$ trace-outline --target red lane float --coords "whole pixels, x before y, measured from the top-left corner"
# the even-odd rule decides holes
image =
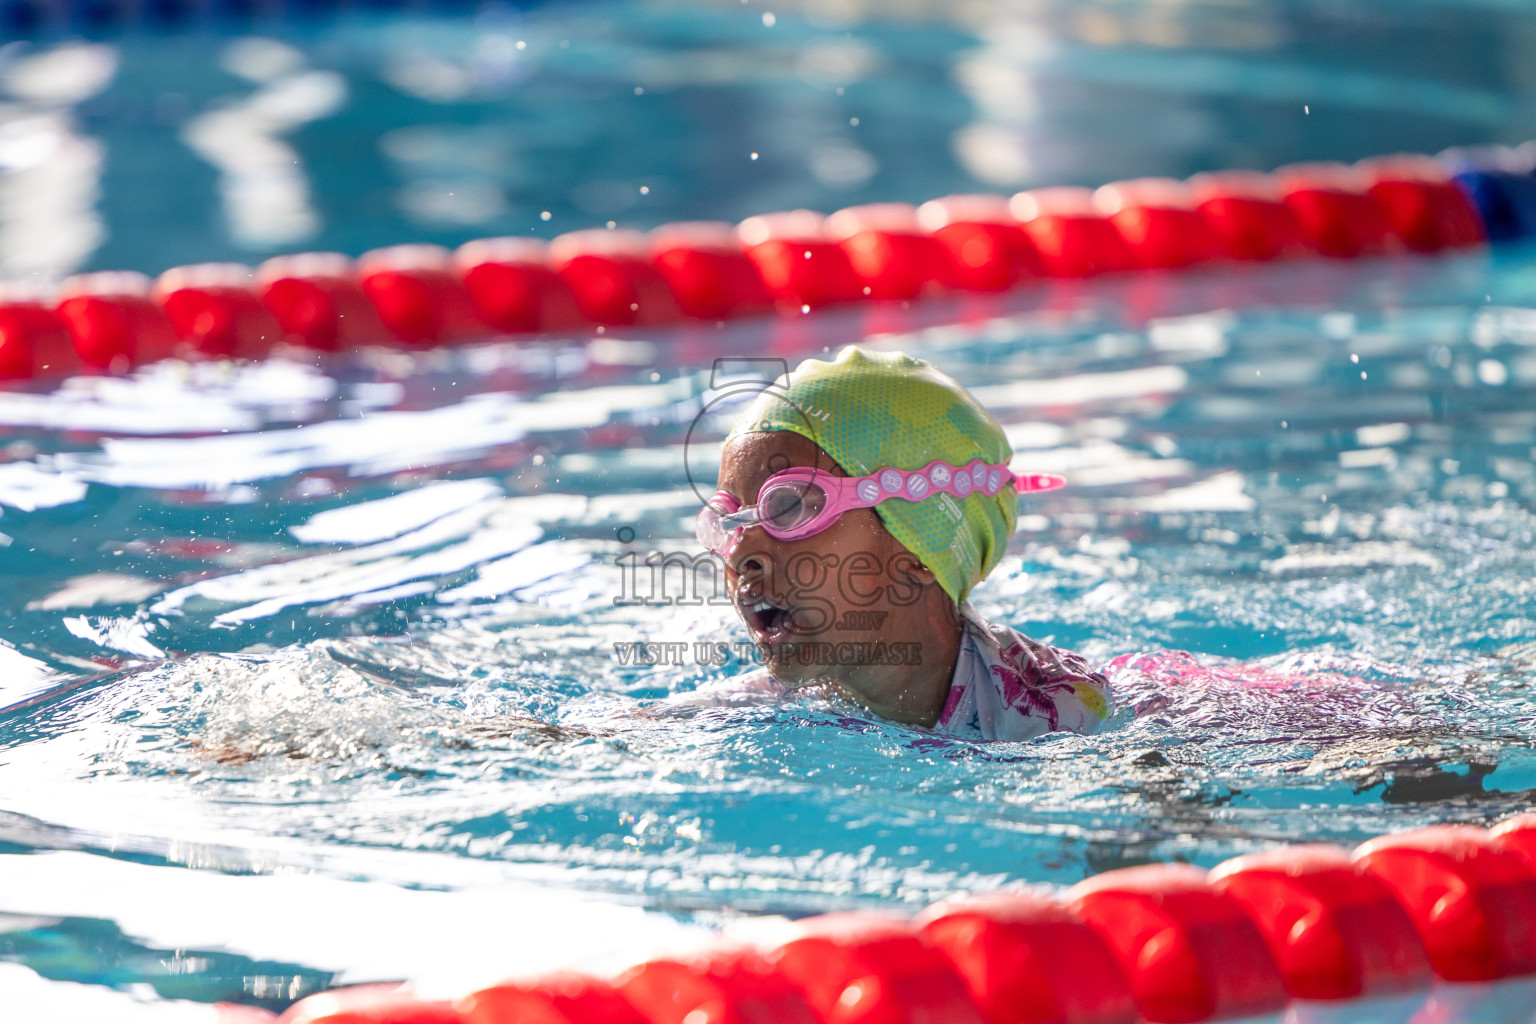
[[[30,301],[0,302],[0,380],[23,380],[38,377],[65,375],[77,369],[80,361],[63,324],[55,313],[40,302]]]
[[[289,342],[318,351],[333,352],[385,338],[386,329],[376,310],[358,282],[352,259],[340,253],[317,252],[275,257],[257,267],[256,288],[263,304],[271,311]]]
[[[1319,253],[1309,239],[1294,211],[1282,201],[1283,194],[1278,181],[1273,176],[1247,171],[1230,171],[1196,175],[1189,180],[1191,198],[1228,258],[1241,261],[1262,261],[1315,257]]]
[[[199,355],[207,357],[257,359],[265,355],[284,333],[278,321],[253,291],[254,273],[248,266],[232,263],[208,263],[173,268],[162,273],[153,287],[153,296],[170,321],[176,335]]]
[[[1053,277],[1081,277],[1130,269],[1133,261],[1120,234],[1095,203],[1092,190],[1072,187],[1054,187],[1021,192],[1009,199],[1009,210],[1029,239],[1040,260],[1044,273]]]
[[[509,981],[477,991],[454,1004],[466,1024],[648,1024],[645,1018],[611,985],[597,978],[571,973],[521,981]]]
[[[650,260],[650,247],[644,235],[634,231],[593,229],[568,233],[553,240],[549,246],[549,264],[569,288],[581,312],[590,322],[605,326],[653,325],[674,322],[682,316],[678,305],[661,274]]]
[[[917,298],[926,291],[936,291],[948,287],[953,277],[945,249],[922,228],[915,205],[901,203],[881,203],[847,208],[836,212],[827,219],[828,232],[843,249],[863,296],[877,300],[909,300]]]
[[[792,315],[834,304],[856,301],[863,296],[863,286],[857,278],[844,249],[831,238],[823,214],[808,210],[795,210],[746,218],[736,229],[738,241],[757,270],[768,293],[782,313]]]
[[[916,918],[924,940],[947,956],[961,976],[987,1024],[1132,1024],[1137,1015],[1132,993],[1113,956],[1098,934],[1058,901],[1027,893],[1001,893],[943,902]]]
[[[1389,226],[1412,251],[1425,252],[1478,245],[1487,241],[1481,219],[1467,195],[1451,182],[1445,168],[1431,157],[1400,155],[1360,161],[1357,167],[1363,172],[1367,193],[1384,212]]]
[[[1068,903],[1108,945],[1127,978],[1142,1016],[1158,1024],[1186,1024],[1223,1018],[1252,1016],[1282,1010],[1288,999],[1283,980],[1263,938],[1240,902],[1217,891],[1198,867],[1169,864],[1116,869],[1081,882],[1067,893]]]
[[[1164,178],[1144,178],[1104,185],[1094,192],[1094,206],[1108,218],[1120,236],[1134,267],[1141,269],[1178,269],[1215,260],[1223,254],[1218,240],[1209,223],[1195,208],[1192,191],[1186,183]]]
[[[355,262],[338,253],[308,253],[270,259],[253,274],[238,265],[210,264],[168,270],[153,289],[141,273],[109,272],[71,277],[51,300],[82,366],[91,372],[120,371],[176,353],[205,358],[260,357],[277,337],[322,352],[390,340],[416,349],[488,336],[666,324],[688,319],[717,321],[776,309],[787,317],[861,299],[907,300],[942,291],[996,292],[1039,277],[1074,278],[1135,269],[1168,270],[1224,260],[1263,261],[1321,255],[1342,258],[1484,245],[1493,208],[1472,194],[1452,159],[1399,155],[1346,163],[1297,164],[1269,174],[1235,171],[1196,175],[1185,182],[1153,178],[1113,182],[1100,188],[1042,188],[1013,195],[952,195],[923,204],[885,203],[847,208],[830,216],[800,209],[751,217],[734,227],[714,221],[665,225],[647,235],[616,229],[573,232],[547,244],[530,238],[483,239],[467,243],[454,253],[435,245],[403,245],[366,253]],[[56,345],[58,335],[27,301],[0,302],[0,381],[72,369],[75,362]]]
[[[73,276],[62,282],[55,312],[67,330],[82,364],[89,370],[120,370],[169,357],[176,348],[175,332],[165,314],[150,298],[151,282],[145,274],[129,271],[107,271]]]
[[[451,254],[446,248],[434,245],[401,245],[367,252],[356,262],[360,286],[375,308],[385,326],[398,342],[410,347],[423,348],[460,341],[490,333],[487,325],[477,316],[469,294],[453,270]]]
[[[925,1024],[930,1021],[943,1021],[947,1024],[985,1024],[963,980],[942,952],[924,943],[911,923],[886,916],[864,913],[843,913],[808,919],[797,924],[801,934],[767,955],[778,973],[792,981],[824,1024]]]
[[[1320,1000],[1337,1000],[1393,994],[1427,986],[1433,980],[1428,957],[1410,919],[1387,886],[1352,862],[1346,849],[1326,845],[1308,845],[1253,854],[1228,860],[1210,872],[1212,888],[1237,901],[1260,930],[1293,997]]]
[[[670,289],[682,314],[692,319],[713,320],[771,312],[773,303],[755,266],[738,245],[734,227],[724,222],[703,221],[668,224],[653,230],[649,235],[653,262]]]
[[[1366,190],[1368,179],[1358,168],[1339,163],[1308,163],[1286,166],[1274,172],[1280,182],[1284,202],[1295,214],[1311,244],[1324,256],[1346,258],[1387,255],[1402,248],[1403,243],[1390,226],[1384,209]]]
[[[1525,858],[1536,872],[1536,813],[1528,813],[1508,820],[1491,829],[1491,834],[1501,848],[1512,850]]]
[[[528,333],[574,329],[585,324],[586,320],[567,284],[548,264],[546,242],[520,236],[469,241],[454,252],[453,266],[468,293],[478,318],[499,333]]]
[[[1435,826],[1375,839],[1360,846],[1353,855],[1356,862],[1387,885],[1414,923],[1436,973],[1448,981],[1487,981],[1536,973],[1536,874],[1526,859],[1484,829],[1471,826]]]
[[[1044,276],[1040,258],[1027,234],[1010,213],[1007,198],[996,195],[957,195],[929,201],[917,209],[918,223],[947,254],[948,282],[955,288],[968,291],[1002,291],[1027,280]]]
[[[617,990],[652,1024],[820,1024],[800,991],[790,981],[776,973],[769,962],[758,953],[742,949],[727,949],[695,959],[656,959],[631,968],[616,980]]]

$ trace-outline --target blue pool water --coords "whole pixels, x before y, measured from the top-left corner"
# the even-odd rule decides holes
[[[966,325],[956,309],[923,308],[936,323],[868,338],[933,359],[988,398],[1028,465],[1070,473],[1073,486],[1033,503],[1003,565],[976,595],[985,613],[1103,661],[1123,653],[1182,648],[1213,667],[1235,662],[1301,677],[1294,686],[1251,691],[1180,669],[1180,679],[1120,676],[1120,706],[1142,712],[1097,736],[978,746],[949,742],[815,702],[652,721],[635,709],[740,666],[625,667],[615,643],[746,639],[726,608],[622,607],[624,553],[691,548],[681,443],[710,383],[704,355],[821,352],[817,341],[860,337],[862,314],[596,344],[499,342],[431,356],[363,355],[326,373],[282,365],[198,376],[165,366],[128,381],[82,382],[46,398],[10,395],[0,416],[97,424],[91,431],[15,430],[4,468],[8,669],[0,731],[0,839],[9,853],[70,849],[156,864],[266,873],[291,869],[433,887],[530,880],[625,899],[701,922],[732,912],[907,905],[1012,881],[1068,883],[1105,868],[1172,858],[1204,864],[1280,841],[1360,839],[1417,823],[1491,820],[1532,804],[1533,569],[1536,322],[1524,253],[1500,257],[1194,278],[1159,286],[1167,317],[1129,318],[1139,282],[1027,294]],[[2,949],[43,966],[62,944],[69,971],[103,981],[127,975],[212,998],[240,979],[280,974],[314,987],[335,961],[258,970],[245,960],[173,976],[108,921],[50,920]],[[229,419],[192,437],[105,429],[148,408]],[[1197,313],[1215,294],[1250,298],[1239,312]],[[1276,288],[1294,297],[1316,287],[1332,301],[1271,305]],[[175,929],[179,883],[170,879],[159,911]]]
[[[1274,267],[1036,287],[1015,294],[598,337],[496,341],[418,355],[369,348],[320,366],[278,358],[257,366],[175,365],[0,394],[0,955],[48,978],[199,1001],[224,998],[276,1007],[331,981],[513,969],[585,951],[550,923],[566,914],[617,948],[764,911],[792,915],[848,906],[903,907],[1012,882],[1067,884],[1106,868],[1173,858],[1200,864],[1302,838],[1347,843],[1419,823],[1490,821],[1533,804],[1536,659],[1536,283],[1530,249],[1444,258]],[[770,28],[753,9],[588,6],[538,11],[515,23],[349,21],[230,57],[227,36],[111,41],[116,78],[71,123],[106,140],[97,216],[112,232],[75,265],[144,267],[258,250],[217,214],[217,191],[130,188],[113,174],[192,175],[187,155],[153,143],[154,91],[185,82],[183,113],[231,85],[220,60],[315,96],[344,83],[335,130],[301,137],[312,244],[355,250],[378,242],[587,225],[609,210],[576,205],[583,182],[655,180],[655,205],[612,208],[626,223],[933,194],[1003,180],[1008,138],[1039,157],[1018,184],[1498,140],[1530,123],[1530,83],[1487,54],[1534,24],[1514,13],[1429,6],[1357,21],[1353,64],[1301,29],[1332,16],[1284,8],[1229,24],[1217,9],[1011,16],[820,23],[784,8]],[[1003,566],[975,594],[983,613],[1101,662],[1161,650],[1167,671],[1117,674],[1120,717],[1102,735],[983,746],[952,742],[819,701],[656,719],[640,709],[742,665],[625,665],[615,644],[746,640],[727,608],[624,604],[626,559],[693,547],[690,469],[705,479],[731,409],[713,402],[717,357],[797,360],[852,341],[919,354],[973,388],[1010,432],[1019,465],[1068,475],[1070,487],[1030,501]],[[467,97],[444,69],[401,71],[417,54],[527,36],[546,62]],[[373,143],[411,127],[401,150],[502,190],[503,203],[402,205],[420,181]],[[648,60],[690,50],[661,114],[619,113],[603,100]],[[861,116],[887,133],[816,164],[806,125]],[[1429,73],[1386,56],[1439,37],[1448,57]],[[1104,143],[1133,116],[1132,93],[1170,130]],[[981,108],[1008,83],[1030,83],[1040,107]],[[709,163],[734,146],[780,162],[770,171]],[[425,208],[499,212],[476,223],[411,220]],[[439,99],[380,99],[386,71]],[[1354,105],[1299,114],[1300,97],[1331,91]],[[817,79],[822,59],[866,92]],[[521,218],[545,195],[550,222]],[[476,139],[518,154],[479,158]]]

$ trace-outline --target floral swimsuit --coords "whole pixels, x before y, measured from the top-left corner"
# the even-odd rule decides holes
[[[1109,680],[1091,669],[1080,656],[1036,641],[1008,627],[985,621],[967,601],[961,609],[965,622],[965,631],[948,698],[934,731],[969,739],[1018,741],[1052,731],[1095,733],[1111,712]]]

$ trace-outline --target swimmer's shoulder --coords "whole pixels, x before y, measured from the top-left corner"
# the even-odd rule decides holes
[[[956,685],[967,684],[980,728],[986,739],[1028,739],[1045,732],[1096,733],[1113,711],[1111,683],[1105,675],[1092,669],[1080,655],[1034,639],[1009,626],[987,620],[968,601],[962,606],[969,650],[975,656],[957,665]],[[962,665],[968,669],[961,678]]]

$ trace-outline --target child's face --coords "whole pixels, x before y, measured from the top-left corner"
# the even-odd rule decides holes
[[[759,527],[746,528],[727,560],[727,581],[735,606],[776,680],[792,685],[833,682],[883,716],[903,721],[926,721],[937,717],[931,686],[914,685],[915,680],[939,679],[946,692],[958,643],[958,621],[954,605],[927,569],[890,534],[873,508],[847,511],[826,531],[795,541],[779,541]],[[812,467],[837,476],[847,475],[817,444],[791,431],[746,433],[732,438],[724,449],[718,486],[745,506],[755,505],[761,485],[773,475],[793,467]]]

